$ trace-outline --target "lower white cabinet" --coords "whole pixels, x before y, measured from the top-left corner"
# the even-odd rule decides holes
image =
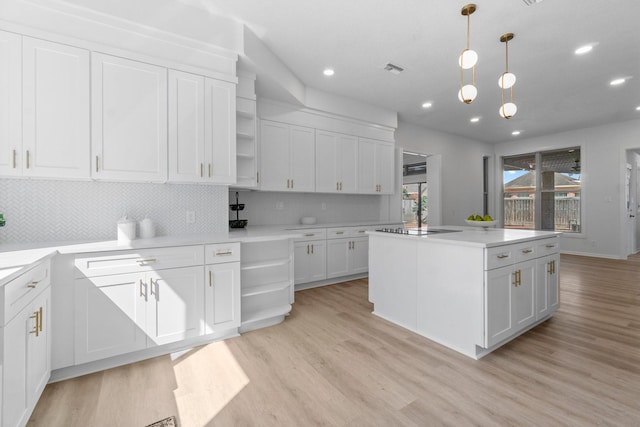
[[[554,254],[537,259],[536,267],[537,269],[536,274],[538,279],[536,282],[536,319],[541,319],[556,311],[559,305],[559,286],[558,269],[560,260],[558,254]]]
[[[348,238],[329,240],[327,242],[327,277],[330,278],[354,274],[365,273],[368,271],[368,237],[360,237],[358,238]]]
[[[301,284],[326,279],[327,275],[327,245],[326,240],[308,240],[304,241],[299,241],[294,243],[294,280],[296,284]]]
[[[76,307],[75,328],[75,364],[81,364],[203,335],[204,301],[204,253],[202,245],[172,248],[147,249],[138,251],[123,251],[76,257],[75,303]]]
[[[51,369],[50,301],[51,289],[49,285],[49,261],[34,268],[5,285],[2,290],[4,305],[0,342],[2,346],[0,376],[2,380],[1,398],[1,426],[25,426],[42,392],[50,377]],[[9,313],[16,315],[8,319]],[[12,310],[6,309],[12,306]],[[16,314],[14,310],[19,310]]]
[[[229,244],[214,244],[205,246],[206,272],[205,297],[205,334],[213,333],[239,327],[241,323],[240,264],[240,243],[231,243]]]

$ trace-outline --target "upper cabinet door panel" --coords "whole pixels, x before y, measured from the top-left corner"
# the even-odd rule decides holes
[[[311,192],[315,191],[315,129],[290,125],[290,146],[291,190],[299,192]]]
[[[290,187],[289,164],[289,127],[285,124],[263,120],[261,123],[260,144],[261,162],[261,189],[266,190],[287,191]]]
[[[353,136],[344,135],[340,137],[338,148],[340,184],[340,190],[344,193],[357,193],[358,157],[358,138]]]
[[[92,173],[95,178],[104,179],[164,182],[167,177],[167,72],[165,68],[98,53],[92,53],[92,138],[93,158]]]
[[[23,154],[22,158],[23,174],[29,176],[53,177],[89,178],[90,140],[90,92],[89,51],[65,45],[24,37],[23,42]]]
[[[382,142],[377,145],[376,154],[376,173],[378,185],[378,192],[385,194],[394,194],[394,175],[395,171],[394,154],[394,146],[391,144]]]
[[[232,184],[236,182],[236,107],[235,84],[211,79],[205,79],[205,136],[207,155],[206,176],[212,183],[223,184]]]
[[[169,69],[169,79],[168,83],[169,91],[168,97],[169,109],[169,180],[183,182],[201,182],[204,178],[205,161],[204,108],[205,104],[204,97],[204,77]]]
[[[376,141],[360,138],[358,145],[358,191],[362,193],[376,194],[377,185],[375,170],[375,163]]]
[[[315,157],[316,163],[316,192],[327,192],[331,193],[340,191],[340,177],[338,171],[338,137],[335,133],[317,130],[316,135]]]
[[[0,143],[0,175],[20,175],[22,171],[21,150],[22,145],[21,126],[21,37],[16,34],[0,31],[0,95]]]

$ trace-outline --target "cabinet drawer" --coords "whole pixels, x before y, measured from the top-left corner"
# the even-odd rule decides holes
[[[205,264],[212,264],[232,262],[240,262],[240,243],[234,242],[235,243],[213,244],[205,245]]]
[[[538,241],[532,241],[525,244],[521,244],[517,245],[516,250],[516,262],[521,262],[536,258],[540,256],[538,252]]]
[[[502,246],[485,249],[485,270],[491,270],[497,268],[514,264],[516,261],[516,245],[505,245],[507,246]]]
[[[319,240],[327,239],[327,229],[323,228],[321,229],[310,229],[298,230],[303,233],[303,237],[297,238],[293,240],[295,241]]]
[[[539,256],[543,256],[553,254],[559,252],[559,238],[555,236],[554,238],[546,239],[538,241],[537,247]]]
[[[4,325],[26,306],[30,302],[44,289],[50,285],[50,261],[46,260],[28,270],[18,277],[8,283],[2,288],[3,300],[3,306],[2,325]]]
[[[139,250],[106,252],[99,254],[81,255],[75,257],[76,278],[147,271],[200,265],[204,265],[204,251],[202,245],[192,246],[149,249]]]
[[[337,227],[333,228],[327,228],[327,239],[334,239],[339,238],[350,237],[353,235],[354,229],[359,227]],[[366,231],[365,227],[361,228]]]

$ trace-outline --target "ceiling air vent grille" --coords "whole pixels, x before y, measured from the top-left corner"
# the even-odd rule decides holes
[[[522,0],[525,4],[525,5],[529,6],[542,2],[542,0]]]
[[[384,70],[388,71],[394,74],[400,74],[400,73],[405,70],[403,68],[398,66],[391,63],[387,63],[384,67]]]

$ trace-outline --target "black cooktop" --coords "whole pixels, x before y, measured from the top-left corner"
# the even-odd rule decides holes
[[[389,233],[411,235],[419,235],[440,234],[445,233],[458,232],[462,230],[439,229],[419,228],[382,228],[375,231]]]

